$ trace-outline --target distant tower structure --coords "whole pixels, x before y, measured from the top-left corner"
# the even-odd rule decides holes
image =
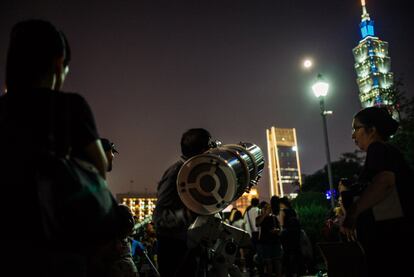
[[[270,189],[269,191],[271,195],[285,196],[297,192],[302,184],[300,164],[297,143],[296,132],[295,128],[278,128],[272,127],[266,130],[268,151],[268,161],[270,181]]]
[[[388,54],[388,43],[375,36],[374,21],[370,19],[370,17],[367,11],[365,0],[361,0],[362,8],[362,13],[360,26],[360,31],[361,39],[358,45],[353,50],[355,61],[355,68],[357,76],[357,82],[359,89],[359,96],[361,104],[363,108],[367,107],[387,105],[391,103],[383,93],[392,86],[394,77],[391,71],[391,60]]]

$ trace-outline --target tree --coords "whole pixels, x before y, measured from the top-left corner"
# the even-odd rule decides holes
[[[400,127],[396,134],[392,137],[390,142],[394,145],[401,150],[409,164],[414,168],[414,97],[408,98],[405,96],[405,92],[403,89],[403,80],[404,79],[400,78],[395,81],[393,86],[388,89],[384,91],[384,99],[389,99],[390,103],[390,107],[391,112],[397,113],[398,120],[400,124]]]
[[[333,182],[334,189],[337,189],[340,178],[347,178],[351,180],[355,180],[361,169],[364,160],[363,153],[357,150],[349,153],[343,153],[338,161],[331,162]],[[327,171],[327,166],[325,165],[323,169],[318,170],[318,171],[311,175],[305,176],[304,180],[304,184],[302,186],[302,191],[307,192],[311,191],[324,193],[329,189],[329,185]]]

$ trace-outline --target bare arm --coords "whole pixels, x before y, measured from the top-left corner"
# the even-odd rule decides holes
[[[278,220],[279,218],[280,227],[282,228],[284,227],[285,215],[286,215],[284,209],[281,209],[279,213]]]
[[[84,148],[86,154],[90,162],[96,167],[103,178],[106,179],[106,175],[108,164],[105,154],[100,141],[101,140],[97,139],[89,144]]]
[[[351,209],[355,209],[355,213],[358,215],[362,212],[372,207],[386,198],[395,186],[395,174],[390,171],[383,171],[374,176],[373,181],[363,192],[360,197],[351,207]]]
[[[390,171],[383,171],[374,176],[373,180],[363,192],[358,200],[356,200],[346,212],[346,216],[343,225],[343,233],[353,232],[358,216],[367,209],[371,208],[386,198],[395,186],[395,174]]]

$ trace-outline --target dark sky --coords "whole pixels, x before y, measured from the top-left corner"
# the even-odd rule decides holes
[[[319,72],[332,84],[326,100],[327,108],[335,112],[327,119],[332,160],[336,160],[341,153],[355,150],[351,137],[351,123],[353,114],[360,109],[353,67],[354,62],[351,50],[359,41],[358,25],[361,13],[360,0],[301,0],[262,0],[238,1],[234,0],[164,1],[149,0],[97,1],[80,1],[58,0],[37,1],[1,0],[0,8],[0,86],[4,87],[4,70],[9,31],[14,23],[22,19],[41,18],[49,20],[66,33],[72,47],[73,59],[70,73],[63,90],[78,92],[86,98],[94,111],[99,133],[115,142],[120,153],[116,158],[113,171],[109,177],[110,186],[115,193],[130,191],[153,192],[163,172],[179,155],[179,139],[185,130],[192,127],[204,127],[224,143],[251,142],[260,146],[264,152],[267,148],[265,130],[273,125],[285,128],[296,127],[303,173],[310,174],[323,167],[325,160],[322,126],[318,102],[309,88]],[[397,76],[405,76],[405,90],[413,94],[414,53],[410,1],[398,0],[367,0],[368,11],[376,23],[377,36],[389,43],[393,70]],[[305,56],[313,57],[315,64],[313,70],[306,73],[300,66]],[[264,197],[267,193],[268,175],[266,171],[259,186]]]

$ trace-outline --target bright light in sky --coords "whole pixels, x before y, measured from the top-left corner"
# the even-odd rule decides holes
[[[310,59],[306,59],[305,61],[304,59],[303,65],[305,69],[309,69],[311,68],[313,64],[311,60]]]

